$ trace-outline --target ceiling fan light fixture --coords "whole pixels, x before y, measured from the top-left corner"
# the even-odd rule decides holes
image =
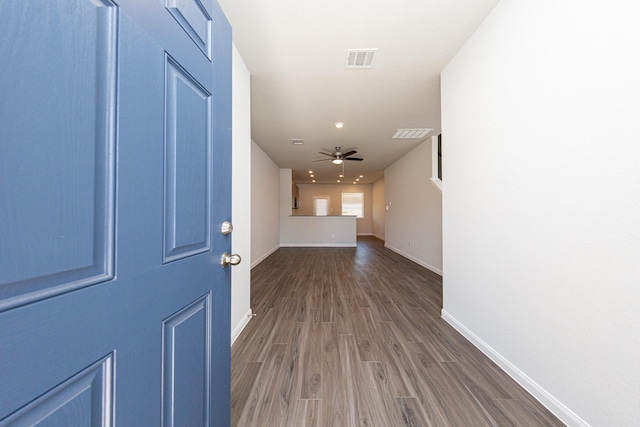
[[[338,165],[342,164],[343,162],[343,160],[341,159],[333,159],[332,162],[333,164]]]

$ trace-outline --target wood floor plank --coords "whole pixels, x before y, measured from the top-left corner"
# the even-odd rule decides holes
[[[343,365],[345,364],[349,367],[347,375],[351,381],[347,392],[351,394],[351,400],[353,403],[353,417],[351,425],[358,426],[383,426],[389,424],[389,418],[385,416],[382,403],[378,395],[377,384],[374,377],[371,373],[369,363],[360,361],[355,337],[352,335],[343,335],[340,342],[346,350],[342,353],[347,355],[347,360],[343,360]]]
[[[554,418],[552,414],[546,409],[536,404],[532,404],[526,399],[525,401],[519,400],[496,400],[495,404],[501,408],[506,418],[509,419],[510,425],[521,427],[554,427],[559,425],[553,422]]]
[[[233,365],[231,376],[232,382],[231,386],[234,391],[231,402],[231,419],[232,425],[237,425],[248,401],[255,382],[262,366],[262,362],[240,362]]]
[[[381,360],[383,361],[388,378],[388,382],[390,393],[395,397],[404,397],[415,396],[415,393],[408,377],[406,369],[410,366],[409,354],[406,351],[398,336],[394,333],[390,322],[379,322],[377,325],[377,332],[380,344]]]
[[[366,386],[358,383],[357,366],[357,359],[355,351],[355,344],[351,345],[350,341],[354,339],[351,335],[338,334],[338,344],[340,360],[340,365],[342,369],[342,378],[335,386],[342,388],[344,392],[345,406],[346,411],[344,417],[347,421],[349,426],[357,426],[362,425],[360,421],[363,417],[362,412],[366,420],[367,415],[360,402],[360,397],[357,391],[360,386]]]
[[[337,331],[337,325],[334,323],[322,323],[322,367],[321,396],[322,400],[321,417],[324,426],[349,426],[352,419],[351,409],[352,405],[350,391],[352,387],[351,380],[347,374],[348,366],[343,366],[342,362],[346,356],[342,354],[345,350],[344,345],[340,343],[340,336]]]
[[[237,339],[232,348],[232,360],[236,362],[259,362],[264,361],[271,343],[273,343],[272,336],[277,316],[275,312],[270,310],[266,310],[256,315],[247,325],[245,329]]]
[[[352,313],[351,315],[350,308],[356,303],[352,300],[350,300],[338,294],[333,301],[333,309],[335,321],[338,327],[338,332],[341,334],[353,334]]]
[[[351,299],[348,309],[352,320],[352,329],[351,334],[355,336],[360,361],[380,361],[380,355],[377,342],[373,337],[375,332],[373,330],[368,312],[371,309],[362,308],[356,303],[354,299]]]
[[[409,398],[397,397],[396,401],[400,410],[401,414],[402,425],[408,427],[416,427],[435,426],[423,415],[419,402],[414,398]]]
[[[358,248],[280,248],[252,270],[251,305],[256,317],[251,320],[232,347],[232,425],[236,427],[293,426],[335,427],[472,426],[559,426],[563,424],[496,365],[440,317],[442,306],[442,280],[440,276],[385,248],[381,241],[370,237],[358,237]]]
[[[300,366],[300,349],[305,327],[309,326],[307,324],[295,322],[289,342],[286,346],[286,350],[280,366],[276,367],[275,379],[273,382],[273,396],[266,421],[267,425],[280,425],[284,424],[293,405],[291,404],[296,400],[296,394],[294,389],[297,382],[297,376],[301,375]]]
[[[312,321],[305,323],[302,327],[302,332],[299,357],[300,360],[297,378],[298,399],[320,399],[322,376],[321,370],[322,364],[322,341],[317,338],[322,336],[322,325],[320,308],[312,309]]]
[[[281,364],[285,354],[286,346],[282,344],[271,344],[266,359],[262,366],[253,386],[251,393],[245,404],[238,421],[237,426],[258,427],[264,425],[262,420],[269,416],[271,404],[276,392],[274,388],[276,384],[277,371]],[[232,386],[232,402],[234,399],[234,395],[238,392],[238,388]],[[234,383],[232,378],[232,384]]]
[[[289,343],[296,323],[296,317],[298,314],[300,298],[298,294],[294,291],[287,297],[279,297],[277,302],[272,310],[272,315],[274,315],[276,319],[272,327],[273,331],[271,337],[272,343],[281,343],[285,344]]]
[[[286,426],[289,427],[321,427],[320,408],[320,400],[297,399],[293,404],[292,409],[288,414]]]
[[[429,398],[434,399],[439,408],[439,412],[443,413],[443,417],[450,425],[469,426],[492,426],[491,422],[473,396],[468,393],[463,385],[440,364],[437,365],[427,370],[422,372],[423,379],[428,386],[431,393]],[[428,405],[430,402],[420,401],[424,405]],[[443,362],[446,363],[458,363],[456,362]]]

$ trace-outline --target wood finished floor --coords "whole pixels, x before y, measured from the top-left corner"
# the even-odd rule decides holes
[[[440,317],[442,305],[442,282],[439,276],[385,248],[379,239],[358,238],[358,248],[281,248],[252,270],[251,303],[256,317],[251,320],[232,347],[232,427],[260,427],[425,426],[560,426],[564,425]]]

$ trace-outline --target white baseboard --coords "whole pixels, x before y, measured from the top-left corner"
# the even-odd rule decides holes
[[[345,243],[338,244],[326,243],[281,243],[280,247],[356,247],[358,246],[354,243],[355,244]]]
[[[476,335],[469,329],[442,308],[441,317],[479,349],[542,404],[558,417],[562,421],[569,426],[582,427],[589,427],[589,424],[582,419],[553,396],[522,371]]]
[[[431,265],[408,254],[407,254],[400,250],[385,243],[385,247],[393,251],[414,262],[436,273],[441,276],[443,275],[443,274],[442,270]]]
[[[231,345],[234,345],[233,344],[240,334],[244,329],[248,323],[252,318],[253,317],[251,308],[249,310],[246,315],[242,318],[241,322],[233,329],[231,336]]]
[[[277,250],[281,246],[277,245],[279,246],[276,246],[264,254],[256,260],[252,262],[250,268],[252,269],[269,256]]]
[[[357,236],[373,236],[373,233],[357,233]]]
[[[373,234],[373,238],[374,237],[384,242],[385,241],[385,237],[384,236],[380,236],[375,234]]]

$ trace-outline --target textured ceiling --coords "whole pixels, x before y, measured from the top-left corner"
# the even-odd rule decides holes
[[[381,177],[384,169],[426,139],[440,132],[440,89],[439,74],[499,0],[339,0],[218,0],[233,28],[233,39],[251,75],[251,138],[282,168],[292,168],[295,182],[310,182],[308,171],[313,169],[318,183],[335,183],[343,168],[328,161],[313,162],[324,157],[319,151],[332,151],[337,146],[358,151],[356,156],[365,158],[362,162],[350,161],[345,163],[345,177],[341,182],[352,182],[357,175],[364,175],[362,182],[372,182]],[[372,69],[345,69],[346,50],[378,48]],[[419,140],[391,138],[399,128],[434,128],[433,132]],[[293,145],[290,139],[304,139],[304,146]],[[339,121],[345,124],[342,129],[336,129],[334,123]]]

